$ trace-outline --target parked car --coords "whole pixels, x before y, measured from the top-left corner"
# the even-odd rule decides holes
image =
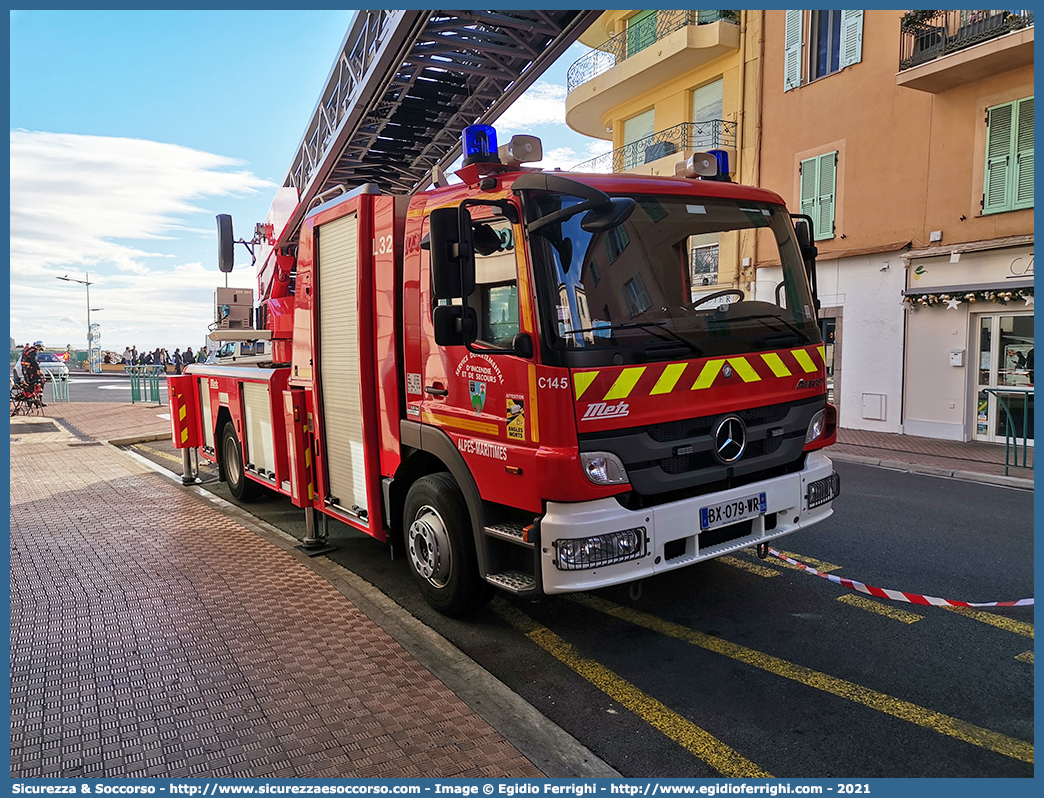
[[[59,379],[68,379],[69,375],[69,368],[62,359],[51,353],[38,353],[37,358],[38,362],[45,377],[53,376]],[[20,382],[22,378],[21,361],[16,361],[13,367],[13,371]]]

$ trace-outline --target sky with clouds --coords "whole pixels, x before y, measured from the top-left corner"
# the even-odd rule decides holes
[[[142,349],[201,346],[213,317],[213,290],[225,280],[216,265],[216,213],[232,213],[238,238],[263,219],[291,161],[351,19],[352,11],[12,11],[10,21],[10,334],[17,344],[40,339],[49,347],[86,348],[87,288],[59,277],[89,280],[91,320],[99,325],[102,348],[118,352],[130,344]],[[502,141],[514,133],[538,134],[544,142],[544,168],[566,168],[611,149],[611,143],[580,136],[564,125],[566,69],[587,50],[577,43],[496,123]],[[246,249],[239,246],[228,286],[256,287]]]

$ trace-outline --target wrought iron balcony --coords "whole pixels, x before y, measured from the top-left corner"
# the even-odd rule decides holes
[[[739,10],[727,10],[693,11],[689,10],[661,10],[631,26],[625,31],[613,37],[576,61],[569,69],[567,75],[567,90],[572,91],[579,86],[610,70],[617,64],[664,38],[669,34],[686,26],[707,24],[723,20],[739,24]]]
[[[683,123],[641,139],[572,167],[571,171],[594,173],[608,173],[626,171],[675,153],[685,150],[699,151],[719,147],[736,147],[736,122],[722,120],[708,120],[703,122]]]
[[[915,67],[943,56],[1000,36],[1013,31],[1033,25],[1033,12],[1029,10],[942,10],[938,11],[909,11],[902,17],[899,71]]]

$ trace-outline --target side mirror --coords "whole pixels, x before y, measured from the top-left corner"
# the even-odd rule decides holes
[[[534,354],[533,342],[531,336],[527,333],[519,333],[514,336],[512,343],[512,348],[516,356],[527,359],[531,359]]]
[[[216,215],[218,234],[218,264],[220,272],[229,273],[233,270],[234,262],[234,241],[232,219],[230,214],[220,214]]]
[[[598,208],[587,212],[581,220],[581,227],[585,232],[594,233],[605,232],[618,226],[628,219],[636,205],[634,198],[614,197],[607,208]]]
[[[471,215],[461,208],[450,207],[434,209],[429,218],[432,280],[435,300],[467,297],[475,290],[475,267],[473,249],[471,243]]]
[[[440,305],[435,307],[433,314],[433,325],[436,344],[440,346],[463,346],[474,340],[478,326],[477,314],[474,309],[460,305]]]

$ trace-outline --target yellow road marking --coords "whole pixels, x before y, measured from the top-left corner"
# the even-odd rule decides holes
[[[946,606],[944,609],[1005,630],[1017,634],[1034,639],[1034,629],[1033,624],[1019,621],[1010,618],[968,608]]]
[[[781,550],[777,550],[782,555],[811,566],[821,573],[828,573],[832,571],[839,570],[842,566],[830,563],[806,556],[791,552]],[[772,558],[773,564],[787,568],[800,571],[805,570],[777,558]],[[755,556],[753,549],[746,549],[745,551]]]
[[[778,354],[774,353],[766,353],[761,356],[764,361],[770,368],[776,377],[784,377],[791,376],[791,372],[786,366]]]
[[[751,563],[729,555],[717,557],[717,561],[755,574],[762,577],[769,578],[780,575],[780,571],[763,566],[755,563]]]
[[[603,398],[604,401],[627,398],[646,369],[646,367],[625,368],[619,375],[613,385]]]
[[[491,607],[498,615],[521,631],[531,640],[579,675],[669,738],[695,755],[726,777],[739,778],[773,778],[768,773],[724,743],[595,661],[585,658],[573,647],[559,636],[498,598]]]
[[[1014,658],[1021,662],[1030,664],[1034,664],[1034,651],[1028,651],[1018,655]]]
[[[818,369],[806,350],[802,349],[792,350],[792,353],[799,365],[803,368],[805,372],[812,372]]]
[[[745,358],[742,357],[728,358],[729,363],[744,382],[749,382],[760,381],[761,378]]]
[[[583,394],[600,372],[595,371],[589,372],[579,372],[574,374],[575,399],[579,400]]]
[[[585,594],[578,594],[569,598],[582,605],[625,621],[689,643],[760,669],[867,707],[936,732],[1027,763],[1033,763],[1033,745],[862,686],[847,681],[671,622]]]
[[[707,362],[704,366],[692,387],[691,390],[703,389],[711,386],[725,362],[724,360],[713,360]]]
[[[671,392],[681,377],[687,365],[686,363],[672,363],[667,365],[651,391],[649,395],[656,395]]]
[[[893,619],[907,624],[911,624],[923,619],[924,616],[913,613],[860,596],[852,594],[840,595],[837,600],[843,603]]]

